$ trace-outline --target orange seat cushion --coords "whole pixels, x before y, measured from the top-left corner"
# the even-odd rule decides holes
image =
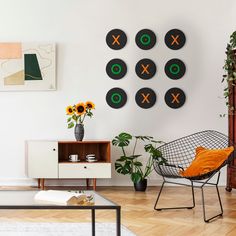
[[[223,149],[207,149],[203,147],[197,147],[196,150],[196,154],[194,159],[190,165],[186,170],[182,171],[180,171],[180,175],[184,177],[191,177],[198,176],[209,173],[210,172],[217,169],[228,157],[233,151],[234,150],[233,146]]]

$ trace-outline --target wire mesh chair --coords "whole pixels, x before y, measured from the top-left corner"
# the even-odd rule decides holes
[[[207,222],[219,216],[223,216],[223,209],[218,187],[219,180],[220,176],[220,169],[224,166],[232,161],[234,154],[232,153],[227,160],[223,163],[215,170],[199,176],[189,177],[185,177],[181,176],[179,172],[186,169],[191,163],[195,157],[195,149],[200,146],[204,147],[208,149],[220,149],[225,148],[229,146],[236,146],[229,139],[227,136],[217,131],[211,130],[206,130],[181,138],[165,144],[157,148],[162,152],[162,156],[167,160],[167,164],[159,164],[157,160],[154,160],[154,168],[157,173],[163,177],[163,182],[157,197],[154,207],[155,210],[180,209],[191,209],[195,207],[195,203],[194,188],[201,188],[204,221]],[[159,200],[165,183],[169,183],[191,187],[192,193],[192,206],[180,207],[156,208]],[[204,192],[204,186],[207,185],[215,186],[218,198],[220,210],[220,213],[211,217],[206,218],[206,214]],[[190,184],[180,183],[168,180],[169,179],[186,179],[190,181]],[[211,179],[216,175],[216,180]]]

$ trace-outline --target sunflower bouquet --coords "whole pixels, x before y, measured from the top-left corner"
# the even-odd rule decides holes
[[[95,109],[95,105],[93,102],[89,101],[88,101],[85,103],[81,102],[72,106],[72,105],[67,106],[66,110],[66,114],[71,117],[67,118],[68,128],[72,128],[76,125],[75,124],[81,123],[79,124],[83,124],[85,117],[87,116],[91,118],[93,115],[92,110]]]

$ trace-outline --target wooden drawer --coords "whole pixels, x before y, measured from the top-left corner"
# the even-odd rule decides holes
[[[59,178],[111,178],[111,163],[59,163]]]

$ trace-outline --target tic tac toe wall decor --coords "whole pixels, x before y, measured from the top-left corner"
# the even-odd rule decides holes
[[[152,78],[156,73],[156,66],[154,62],[150,59],[145,58],[145,59],[140,60],[136,65],[135,69],[137,76],[141,78],[142,79],[147,80]]]
[[[165,72],[166,74],[170,79],[177,80],[183,77],[186,71],[186,68],[184,62],[179,59],[175,59],[177,58],[173,59],[172,59],[167,62],[165,66]]]
[[[107,92],[106,97],[106,101],[109,106],[116,109],[123,107],[126,104],[127,98],[126,92],[123,89],[119,88],[115,87],[117,88],[113,88]]]
[[[168,61],[165,65],[164,70],[167,77],[172,80],[173,87],[166,92],[164,99],[168,107],[175,109],[182,107],[185,103],[186,97],[185,93],[182,89],[175,87],[176,80],[180,80],[186,74],[186,66],[184,62],[176,57]],[[155,59],[143,58],[138,61],[135,66],[136,75],[143,80],[155,80],[157,68]],[[155,47],[157,40],[156,34],[150,29],[142,29],[136,34],[135,39],[136,45],[143,50],[155,50]],[[155,105],[157,98],[155,91],[152,89],[147,87],[143,87],[136,92],[135,97],[136,104],[143,109],[149,109]],[[164,41],[168,48],[174,50],[179,50],[186,44],[186,38],[184,32],[178,29],[170,29],[165,35]],[[109,77],[115,80],[119,80],[126,76],[127,70],[127,64],[122,60],[117,58],[109,61],[106,66],[106,72]],[[114,29],[106,34],[106,42],[109,47],[115,50],[123,49],[127,42],[127,37],[123,30],[118,29]],[[108,91],[106,98],[107,104],[111,107],[116,109],[122,107],[126,104],[127,98],[126,92],[122,89],[116,87]],[[153,51],[152,55],[161,56],[154,51]],[[149,82],[145,82],[150,84],[151,81]]]
[[[135,100],[138,106],[140,106],[142,108],[147,109],[152,107],[156,102],[156,95],[154,91],[152,89],[148,88],[144,87],[146,88],[143,88],[137,91],[135,98]]]
[[[107,34],[106,38],[106,42],[108,46],[112,49],[117,50],[121,49],[125,46],[127,41],[127,37],[125,33],[123,33],[125,32],[119,29],[114,29],[112,30]]]
[[[186,40],[185,35],[181,30],[177,29],[173,29],[169,31],[168,31],[165,36],[165,43],[167,47],[173,50],[177,50],[182,48],[185,44]]]
[[[107,63],[106,70],[107,75],[111,78],[115,80],[118,80],[124,77],[127,71],[127,67],[125,62],[123,60],[119,59],[113,59],[111,60]]]
[[[168,90],[165,95],[165,101],[168,106],[175,109],[182,107],[184,105],[186,98],[185,94],[183,90],[179,88],[172,88]]]
[[[154,32],[149,29],[142,29],[144,30],[140,30],[137,34],[135,40],[138,47],[144,50],[148,50],[152,48],[153,48],[156,43],[156,36]]]
[[[56,90],[55,69],[55,59],[56,51],[55,44],[49,43],[0,43],[0,91],[16,91],[39,90]]]

